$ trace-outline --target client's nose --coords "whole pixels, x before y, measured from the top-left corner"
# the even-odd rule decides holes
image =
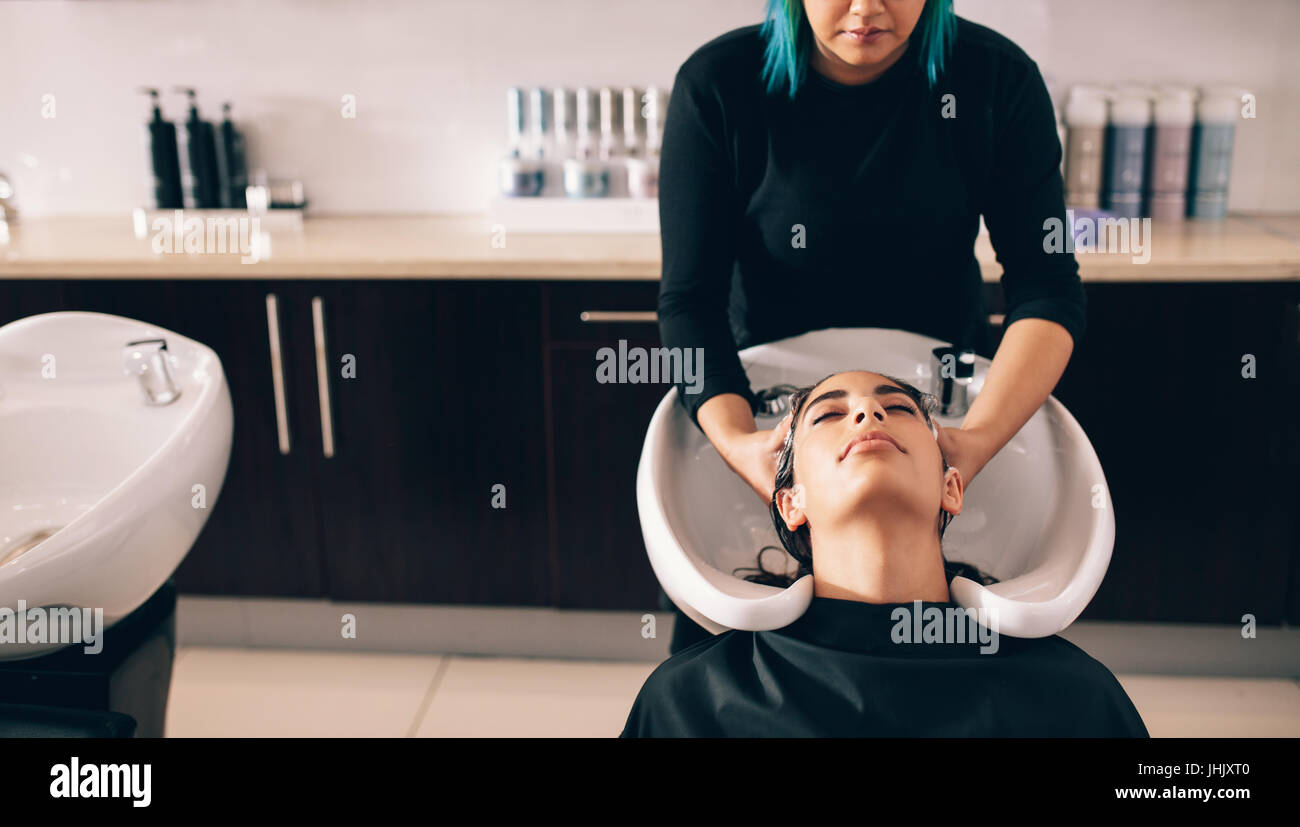
[[[877,419],[883,420],[883,408],[873,397],[866,397],[858,406],[854,413],[853,420],[855,425],[861,424],[869,413],[874,414]]]

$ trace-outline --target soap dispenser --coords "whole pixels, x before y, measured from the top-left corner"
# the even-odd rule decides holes
[[[145,125],[150,152],[152,183],[156,209],[178,209],[184,206],[182,191],[180,165],[175,125],[162,117],[159,99],[159,90],[152,88],[142,88],[141,92],[150,96],[152,105],[152,120]]]
[[[218,147],[220,151],[221,173],[219,177],[221,184],[222,206],[237,209],[245,209],[248,179],[243,137],[231,121],[230,116],[232,105],[227,101],[223,106],[223,120],[220,128],[221,138]]]
[[[197,107],[196,92],[193,88],[179,87],[175,90],[186,94],[189,100],[189,117],[185,124],[185,136],[187,169],[183,169],[182,182],[186,207],[204,209],[220,208],[221,202],[215,132],[211,124],[200,119]]]

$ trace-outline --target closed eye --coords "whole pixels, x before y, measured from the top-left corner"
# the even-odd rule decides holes
[[[904,404],[895,404],[886,407],[886,410],[893,410],[900,409],[914,415],[916,414],[916,410],[911,406]],[[814,419],[812,424],[816,425],[825,418],[836,415],[842,415],[843,411],[833,410],[825,412]]]

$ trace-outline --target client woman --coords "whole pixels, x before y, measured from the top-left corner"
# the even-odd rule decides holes
[[[912,635],[934,613],[967,617],[952,600],[948,584],[957,569],[946,570],[940,542],[948,522],[962,510],[964,479],[939,448],[930,419],[933,398],[898,378],[857,370],[835,374],[795,394],[771,504],[773,520],[785,548],[799,565],[794,577],[812,574],[815,594],[806,613],[784,629],[760,632],[733,630],[698,642],[664,661],[645,682],[626,721],[623,737],[1063,737],[1149,737],[1142,718],[1107,667],[1059,636],[1034,639],[996,637],[996,617],[978,635],[954,634],[956,623],[936,634]],[[755,579],[766,583],[779,576],[761,569]]]

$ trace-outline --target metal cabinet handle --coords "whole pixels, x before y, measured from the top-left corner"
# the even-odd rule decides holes
[[[288,455],[290,451],[290,436],[287,415],[277,296],[273,293],[266,296],[266,304],[270,357],[279,450],[282,455]]]
[[[638,322],[657,323],[657,311],[610,311],[590,310],[579,313],[580,321],[587,323],[610,322]]]
[[[657,323],[657,311],[611,311],[589,310],[580,312],[579,319],[585,323],[618,322],[649,323]],[[1005,318],[1005,314],[999,313],[989,313],[988,322],[995,325],[1001,325]]]
[[[322,435],[322,449],[324,458],[332,458],[334,454],[334,437],[330,405],[327,362],[323,317],[323,300],[319,297],[313,297],[312,302],[314,341]]]

